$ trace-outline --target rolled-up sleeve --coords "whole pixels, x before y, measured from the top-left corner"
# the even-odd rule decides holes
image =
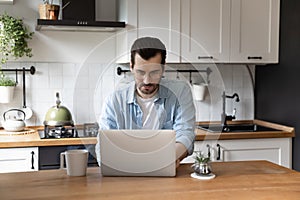
[[[173,128],[176,132],[176,142],[180,142],[181,143],[185,146],[188,151],[188,153],[190,156],[193,152],[195,136],[195,108],[191,91],[190,87],[188,84],[184,84],[182,88],[182,90],[180,90],[178,94],[176,94],[178,101],[176,107],[175,122],[174,120]]]

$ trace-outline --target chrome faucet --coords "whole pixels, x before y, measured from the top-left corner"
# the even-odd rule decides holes
[[[240,101],[239,96],[237,93],[235,93],[231,96],[225,94],[225,90],[222,95],[222,101],[223,105],[222,108],[221,121],[221,125],[226,128],[227,124],[228,119],[229,120],[232,120],[236,118],[235,116],[236,114],[236,108],[234,108],[233,113],[232,115],[227,115],[225,109],[226,111],[226,98],[234,99],[235,97],[235,101],[238,102]]]

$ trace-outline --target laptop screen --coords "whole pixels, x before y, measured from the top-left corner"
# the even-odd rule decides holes
[[[103,176],[176,176],[176,161],[175,138],[175,130],[147,130],[139,129],[137,130],[101,130],[99,133],[100,150],[101,164],[101,172]]]

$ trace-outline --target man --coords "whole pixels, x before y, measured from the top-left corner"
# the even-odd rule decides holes
[[[99,124],[101,129],[173,129],[176,133],[176,159],[177,167],[182,159],[193,152],[193,144],[195,137],[194,131],[195,115],[195,110],[189,85],[183,81],[173,80],[166,80],[162,79],[166,57],[166,49],[164,45],[159,39],[150,37],[144,37],[136,40],[131,48],[131,57],[130,68],[135,80],[124,89],[115,91],[112,95],[108,97],[103,107],[103,111],[101,115]],[[99,161],[99,143],[96,148],[98,163]]]

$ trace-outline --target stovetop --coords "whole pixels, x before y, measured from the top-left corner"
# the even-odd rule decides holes
[[[57,127],[49,129],[48,133],[48,137],[51,138],[74,138],[78,137],[78,133],[76,128],[74,127]]]
[[[67,138],[71,138],[90,137],[96,137],[98,132],[98,127],[97,125],[89,124],[85,124],[82,130],[77,128],[73,125],[69,126],[49,126],[45,125],[44,128],[44,130],[40,130],[38,131],[41,139],[52,139]]]
[[[74,138],[78,137],[78,132],[75,126],[50,126],[46,125],[48,126],[44,126],[44,130],[39,131],[39,132],[41,139],[50,139],[55,138],[53,139],[64,138]]]

